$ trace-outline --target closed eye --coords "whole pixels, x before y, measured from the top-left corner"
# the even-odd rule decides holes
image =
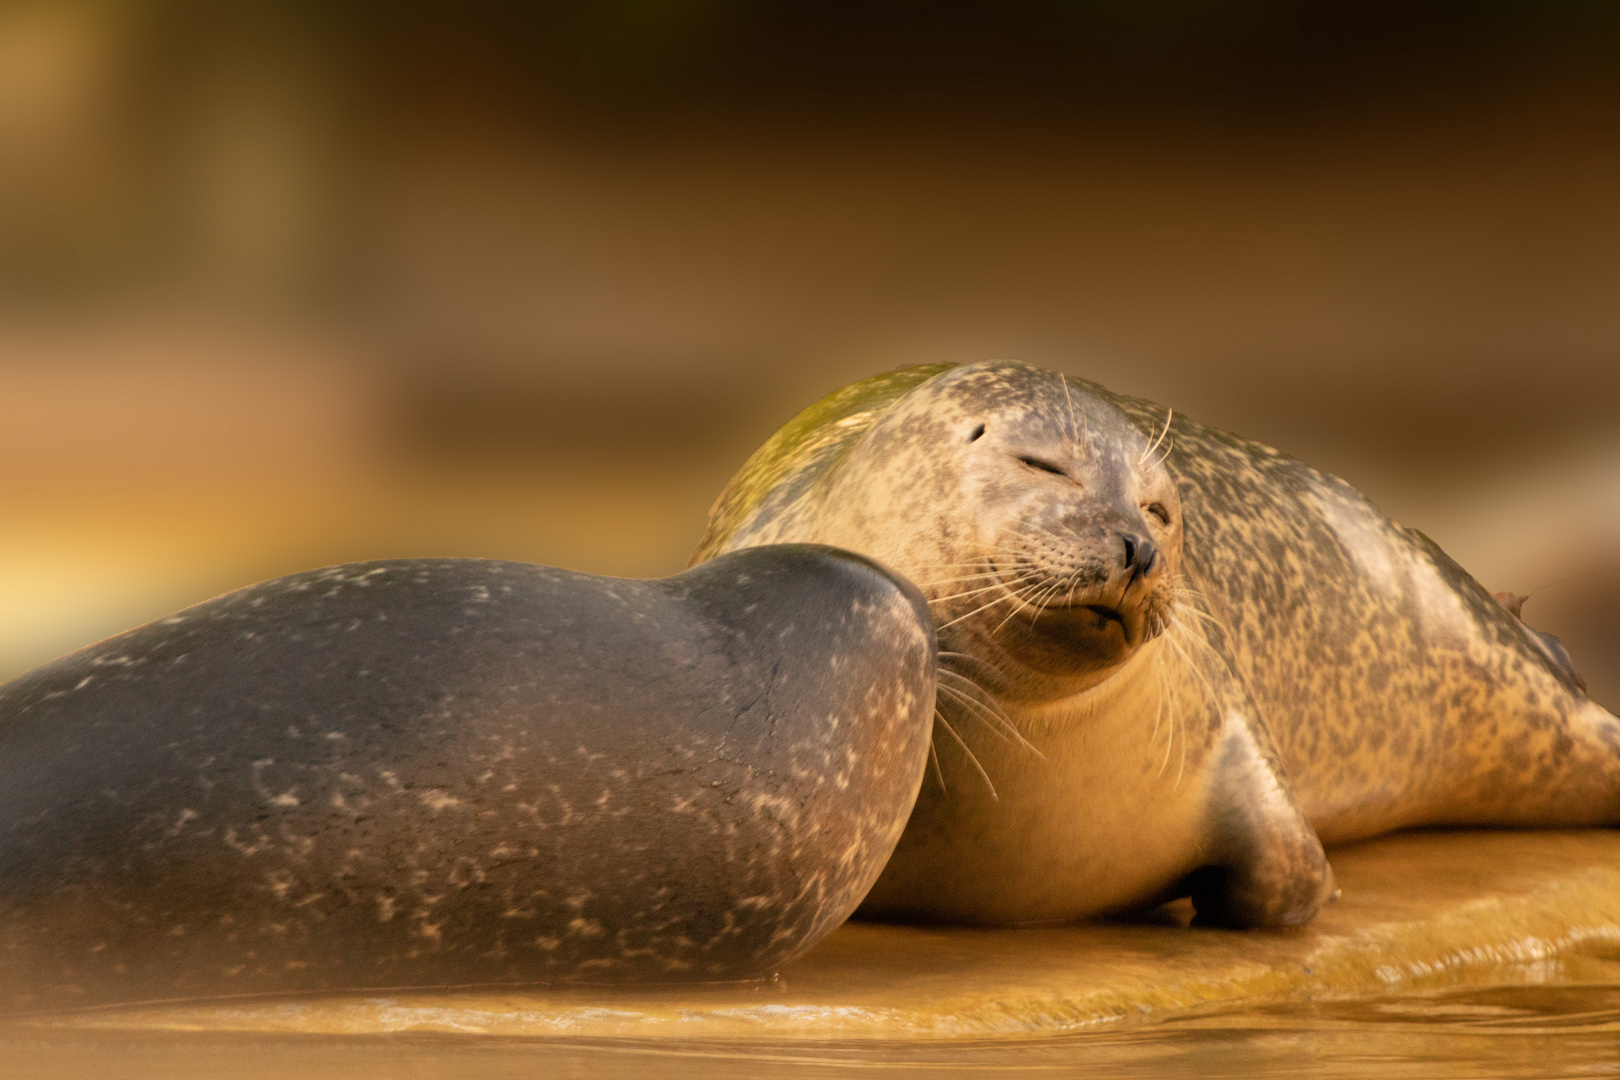
[[[1060,467],[1040,459],[1022,455],[1018,460],[1025,465],[1045,472],[1061,476],[1067,476],[1066,471]]]
[[[1166,508],[1160,503],[1153,503],[1146,507],[1147,512],[1156,518],[1163,525],[1169,526],[1170,522],[1170,515]]]

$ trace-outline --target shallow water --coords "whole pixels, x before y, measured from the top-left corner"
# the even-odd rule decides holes
[[[301,1080],[383,1077],[500,1080],[524,1077],[591,1078],[634,1076],[730,1078],[763,1075],[854,1078],[871,1075],[941,1075],[1167,1077],[1308,1077],[1449,1078],[1588,1077],[1620,1074],[1620,985],[1492,988],[1293,1003],[1183,1016],[1177,1019],[1060,1037],[964,1041],[742,1041],[675,1039],[540,1039],[422,1034],[344,1036],[42,1030],[12,1026],[0,1030],[0,1056],[7,1078],[152,1077],[295,1077]]]
[[[649,988],[430,988],[132,1004],[23,1015],[0,1021],[0,1078],[359,1078],[676,1077],[952,1075],[1163,1077],[1585,1077],[1620,1074],[1620,832],[1413,832],[1333,852],[1345,895],[1307,927],[1285,932],[1235,932],[1188,927],[1183,919],[991,931],[847,924],[769,983]]]

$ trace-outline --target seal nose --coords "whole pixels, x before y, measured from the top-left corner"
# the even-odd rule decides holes
[[[1157,562],[1158,552],[1152,541],[1142,537],[1127,533],[1122,535],[1124,550],[1124,569],[1132,571],[1132,579],[1145,576],[1152,571]]]

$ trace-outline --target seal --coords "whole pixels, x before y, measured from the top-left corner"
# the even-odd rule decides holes
[[[935,609],[941,651],[936,780],[927,783],[895,854],[861,910],[872,917],[996,924],[1068,920],[1191,896],[1201,922],[1243,927],[1303,924],[1335,893],[1323,846],[1417,825],[1592,825],[1620,820],[1620,721],[1588,698],[1565,660],[1423,536],[1384,517],[1355,489],[1267,446],[1201,425],[1155,404],[1014,361],[904,369],[851,385],[802,412],[753,455],[719,497],[692,563],[758,543],[812,540],[866,553],[914,579]]]
[[[739,552],[662,581],[622,580],[512,562],[434,559],[357,563],[279,578],[219,597],[44,665],[0,688],[0,986],[12,1007],[214,994],[481,983],[730,980],[766,976],[848,918],[877,876],[901,833],[927,767],[936,652],[929,608],[914,588],[864,557],[797,544]]]

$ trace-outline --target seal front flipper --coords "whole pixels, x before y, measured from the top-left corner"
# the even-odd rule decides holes
[[[1298,804],[1268,733],[1255,719],[1237,710],[1229,710],[1212,774],[1207,811],[1205,843],[1211,860],[1190,874],[1183,884],[1193,899],[1198,924],[1243,928],[1295,926],[1308,922],[1335,893],[1334,877],[1318,838]]]

